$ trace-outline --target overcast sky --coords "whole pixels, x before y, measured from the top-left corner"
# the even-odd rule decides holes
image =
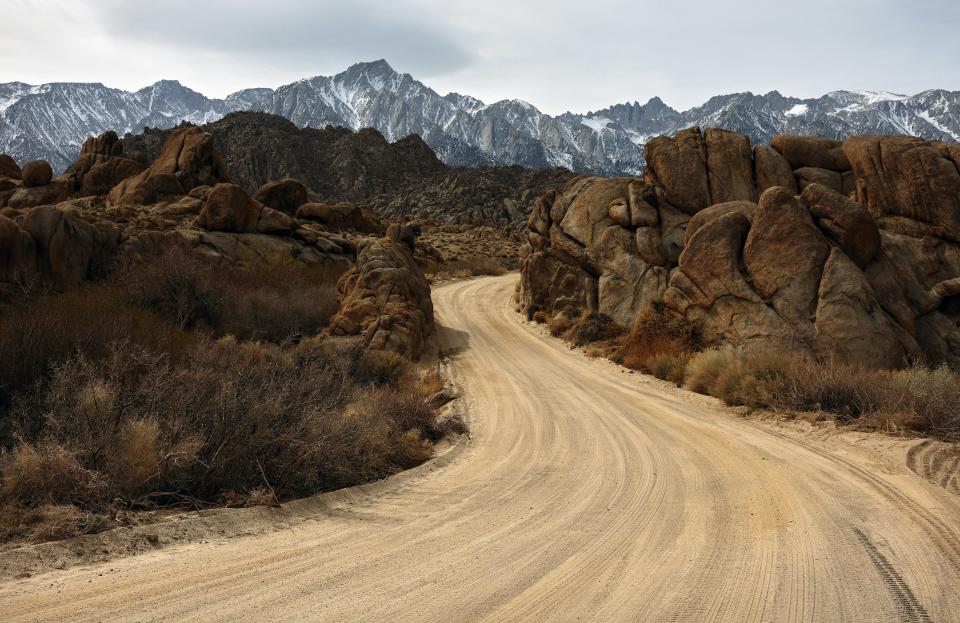
[[[809,97],[838,89],[884,90],[912,94],[932,87],[960,91],[960,0],[633,0],[468,0],[354,0],[335,2],[319,0],[0,0],[4,28],[0,40],[0,82],[96,81],[132,91],[162,78],[172,78],[208,95],[221,97],[242,87],[278,86],[305,76],[334,74],[357,61],[382,58],[443,94],[449,91],[471,94],[489,102],[505,98],[525,99],[547,113],[595,110],[621,101],[644,101],[656,95],[678,109],[698,105],[712,95],[750,90],[758,94],[776,89],[786,95]]]

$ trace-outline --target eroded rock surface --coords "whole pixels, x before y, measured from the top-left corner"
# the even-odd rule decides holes
[[[339,280],[340,308],[338,313],[331,321],[331,334],[335,336],[359,336],[364,347],[370,350],[393,351],[411,359],[418,358],[433,327],[433,309],[429,285],[414,258],[406,239],[410,232],[398,228],[382,238],[365,239],[358,248],[356,265]]]
[[[694,324],[709,343],[752,348],[780,347],[880,367],[901,367],[919,361],[960,365],[960,151],[953,146],[906,137],[860,137],[841,142],[812,137],[779,136],[770,147],[751,148],[746,138],[729,132],[694,128],[648,142],[644,180],[576,178],[560,191],[542,196],[531,211],[527,246],[522,250],[520,303],[527,311],[600,310],[627,327],[642,310],[658,305]]]

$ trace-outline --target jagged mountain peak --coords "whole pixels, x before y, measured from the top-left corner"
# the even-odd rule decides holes
[[[248,110],[277,114],[302,127],[341,126],[355,130],[371,127],[393,142],[416,133],[449,165],[519,164],[532,167],[564,166],[583,172],[605,175],[639,174],[643,167],[643,146],[650,138],[692,126],[725,128],[749,135],[754,143],[764,143],[781,133],[820,135],[840,139],[855,134],[913,134],[935,140],[960,141],[960,92],[932,89],[910,96],[878,91],[834,91],[816,98],[803,99],[786,96],[775,90],[760,95],[747,91],[717,95],[689,110],[679,112],[654,95],[644,103],[628,101],[585,114],[547,115],[526,100],[506,99],[488,104],[470,95],[452,92],[443,96],[409,74],[396,71],[384,58],[357,63],[334,75],[305,78],[275,89],[257,88],[240,90],[222,99],[210,99],[175,80],[162,80],[133,93],[107,87],[101,84],[52,83],[36,86],[20,82],[0,84],[0,149],[21,161],[45,157],[58,171],[68,166],[86,137],[110,129],[120,132],[138,131],[145,126],[167,129],[185,120],[192,123],[211,122],[233,111]]]

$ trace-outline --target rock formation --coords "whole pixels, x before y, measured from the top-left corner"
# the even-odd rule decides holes
[[[91,137],[85,142],[75,163],[66,170],[62,178],[69,182],[71,189],[79,196],[105,195],[115,186],[124,180],[139,174],[148,167],[144,162],[124,155],[123,144],[114,132],[110,131],[95,138]]]
[[[157,157],[149,167],[136,176],[123,180],[110,191],[107,201],[116,210],[122,212],[131,206],[151,204],[166,198],[181,196],[199,186],[228,181],[222,160],[214,148],[212,136],[195,127],[185,127],[174,130],[165,141]]]
[[[960,151],[956,146],[905,137],[859,137],[840,142],[811,137],[777,136],[770,147],[751,147],[746,138],[728,131],[691,129],[647,143],[644,179],[576,178],[560,192],[540,196],[529,218],[528,244],[522,251],[521,305],[528,310],[592,309],[606,314],[628,327],[640,311],[655,306],[694,324],[709,343],[751,348],[789,348],[877,367],[900,367],[919,361],[960,365]]]
[[[407,227],[393,224],[385,237],[374,239],[365,239],[358,248],[356,265],[339,280],[340,308],[338,313],[331,321],[331,333],[335,336],[359,336],[365,349],[392,351],[411,359],[419,358],[426,339],[433,329],[433,311],[429,284],[414,259],[411,246],[415,234]]]
[[[566,169],[537,170],[514,166],[455,169],[446,167],[419,136],[413,135],[391,143],[375,130],[367,129],[356,132],[338,127],[300,129],[284,118],[266,113],[243,112],[231,114],[199,129],[214,136],[214,145],[222,158],[229,179],[270,207],[292,214],[289,210],[258,195],[285,178],[292,178],[306,186],[307,202],[331,204],[348,203],[368,208],[387,218],[402,220],[422,219],[436,222],[522,228],[535,198],[547,190],[560,187],[574,175]],[[126,152],[143,152],[149,159],[158,157],[162,145],[176,130],[147,130],[141,135],[126,135],[123,140]]]

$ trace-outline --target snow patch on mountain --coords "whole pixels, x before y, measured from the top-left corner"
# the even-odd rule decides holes
[[[529,167],[563,166],[581,172],[603,175],[639,175],[643,168],[643,146],[655,136],[670,135],[690,126],[719,127],[747,134],[755,144],[767,143],[778,133],[818,135],[841,139],[856,134],[913,134],[932,140],[960,140],[960,93],[933,89],[913,96],[877,91],[835,91],[818,98],[798,99],[772,91],[762,96],[747,92],[715,96],[702,105],[686,111],[675,110],[655,96],[644,104],[634,101],[583,114],[546,115],[528,102],[513,99],[487,103],[469,95],[450,93],[443,96],[407,74],[395,71],[385,60],[355,64],[339,74],[302,79],[275,89],[258,88],[241,90],[222,99],[209,98],[173,80],[164,80],[132,93],[95,84],[55,83],[35,86],[21,83],[0,84],[0,149],[21,161],[44,157],[59,171],[71,164],[84,140],[105,130],[138,131],[145,126],[167,128],[183,122],[206,124],[236,110],[260,110],[284,116],[300,127],[342,126],[355,130],[371,127],[393,141],[418,133],[447,164],[458,166],[517,164]]]

